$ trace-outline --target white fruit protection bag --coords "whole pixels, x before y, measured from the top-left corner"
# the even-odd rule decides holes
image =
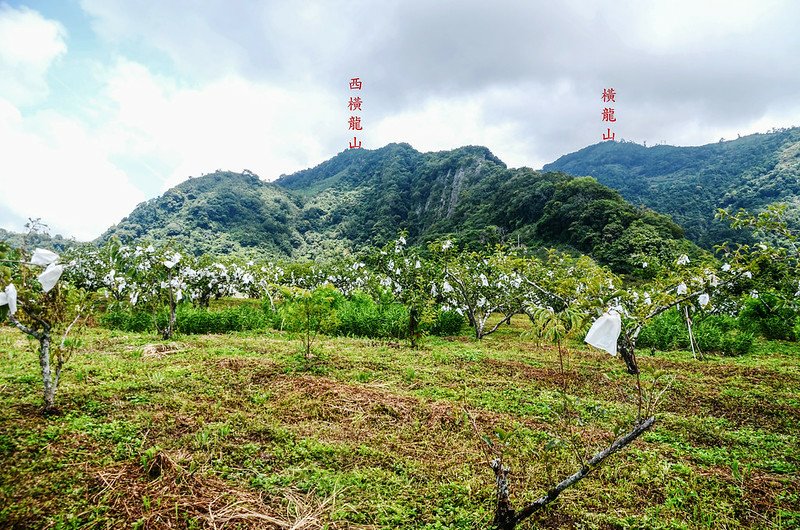
[[[617,341],[621,331],[621,318],[618,312],[612,310],[603,314],[593,323],[584,340],[590,345],[616,356],[617,350]]]
[[[17,305],[17,290],[13,284],[9,284],[2,293],[0,291],[0,306],[5,305],[9,305],[9,315],[13,315],[16,313]]]

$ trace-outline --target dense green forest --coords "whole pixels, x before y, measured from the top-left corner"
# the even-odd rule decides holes
[[[686,230],[687,237],[707,249],[728,239],[747,240],[746,233],[732,231],[728,225],[713,220],[716,208],[757,209],[777,201],[800,205],[800,128],[791,128],[764,134],[757,134],[697,147],[681,147],[658,145],[649,147],[629,142],[603,142],[561,157],[553,163],[544,166],[544,171],[562,171],[575,175],[591,175],[601,183],[617,190],[633,204],[640,204],[669,215]],[[794,226],[800,226],[796,214],[790,221]]]
[[[183,182],[161,196],[138,206],[133,212],[101,237],[102,242],[116,235],[123,243],[144,239],[173,240],[195,254],[207,253],[298,258],[330,257],[354,252],[366,245],[381,245],[405,229],[411,242],[424,243],[450,234],[469,246],[505,242],[533,247],[552,246],[586,252],[622,273],[634,266],[632,256],[699,252],[683,238],[683,230],[667,217],[627,203],[619,193],[590,178],[575,178],[559,172],[539,172],[526,168],[510,169],[486,148],[471,146],[443,152],[420,153],[407,144],[392,144],[377,150],[348,150],[312,169],[284,176],[269,184],[250,173],[218,172]]]

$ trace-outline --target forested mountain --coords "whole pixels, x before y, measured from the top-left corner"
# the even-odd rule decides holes
[[[786,202],[800,207],[800,128],[793,128],[695,147],[678,147],[662,145],[647,147],[633,143],[603,142],[564,156],[544,167],[544,171],[562,171],[575,175],[591,175],[601,183],[618,190],[628,201],[669,215],[686,230],[687,237],[707,248],[728,239],[741,239],[744,234],[732,232],[725,224],[712,220],[716,208],[755,209],[774,202]],[[793,223],[799,226],[796,207]]]
[[[665,216],[628,204],[618,193],[589,178],[574,178],[559,172],[537,172],[528,168],[510,169],[485,147],[465,147],[446,152],[420,153],[407,144],[392,144],[377,150],[348,150],[317,166],[267,183],[250,173],[219,172],[183,182],[161,196],[138,206],[129,216],[107,231],[101,239],[115,236],[126,242],[146,238],[161,240],[171,238],[195,252],[232,253],[300,258],[315,258],[340,255],[370,244],[381,244],[406,229],[412,242],[423,243],[449,234],[470,245],[505,241],[516,244],[570,247],[590,254],[622,271],[639,264],[642,256],[692,250],[680,227]]]

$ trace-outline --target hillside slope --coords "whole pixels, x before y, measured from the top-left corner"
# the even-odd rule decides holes
[[[539,173],[528,168],[510,169],[484,147],[469,146],[445,152],[421,153],[406,144],[391,144],[378,150],[348,150],[317,166],[267,183],[252,174],[219,172],[183,182],[161,196],[138,206],[129,216],[103,234],[102,240],[115,236],[126,242],[143,239],[174,239],[194,252],[231,253],[312,259],[356,251],[363,246],[381,244],[406,229],[412,242],[422,243],[451,234],[466,244],[482,244],[505,241],[535,246],[541,245],[569,247],[590,254],[620,270],[630,268],[634,255],[668,253],[688,247],[681,228],[665,216],[629,205],[618,193],[589,178],[574,178],[559,172]]]
[[[741,239],[743,234],[733,232],[725,225],[713,219],[716,208],[756,209],[774,202],[787,202],[800,207],[800,127],[764,134],[756,134],[729,141],[695,147],[678,147],[662,145],[647,147],[633,143],[603,142],[561,157],[553,163],[544,166],[544,171],[562,171],[575,175],[591,175],[601,183],[617,190],[630,202],[643,205],[670,216],[686,230],[687,237],[707,248],[728,239]],[[793,221],[800,226],[797,215]]]

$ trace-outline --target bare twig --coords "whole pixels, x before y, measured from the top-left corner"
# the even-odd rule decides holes
[[[468,418],[474,431],[479,438],[483,441],[485,445],[492,449],[492,447],[486,439],[482,435],[473,416],[466,408],[462,407],[462,409]],[[490,451],[488,451],[482,443],[481,447],[486,457],[487,463],[491,461],[493,456]]]
[[[74,319],[67,327],[64,332],[60,345],[61,347],[65,347],[66,340],[73,326],[79,321],[82,316],[81,312],[82,308],[80,306]]]
[[[655,387],[656,381],[654,380],[645,414],[648,416],[654,412],[661,399],[666,392],[672,385],[676,380],[675,376],[671,376],[669,380],[660,391],[658,394],[655,394]]]

